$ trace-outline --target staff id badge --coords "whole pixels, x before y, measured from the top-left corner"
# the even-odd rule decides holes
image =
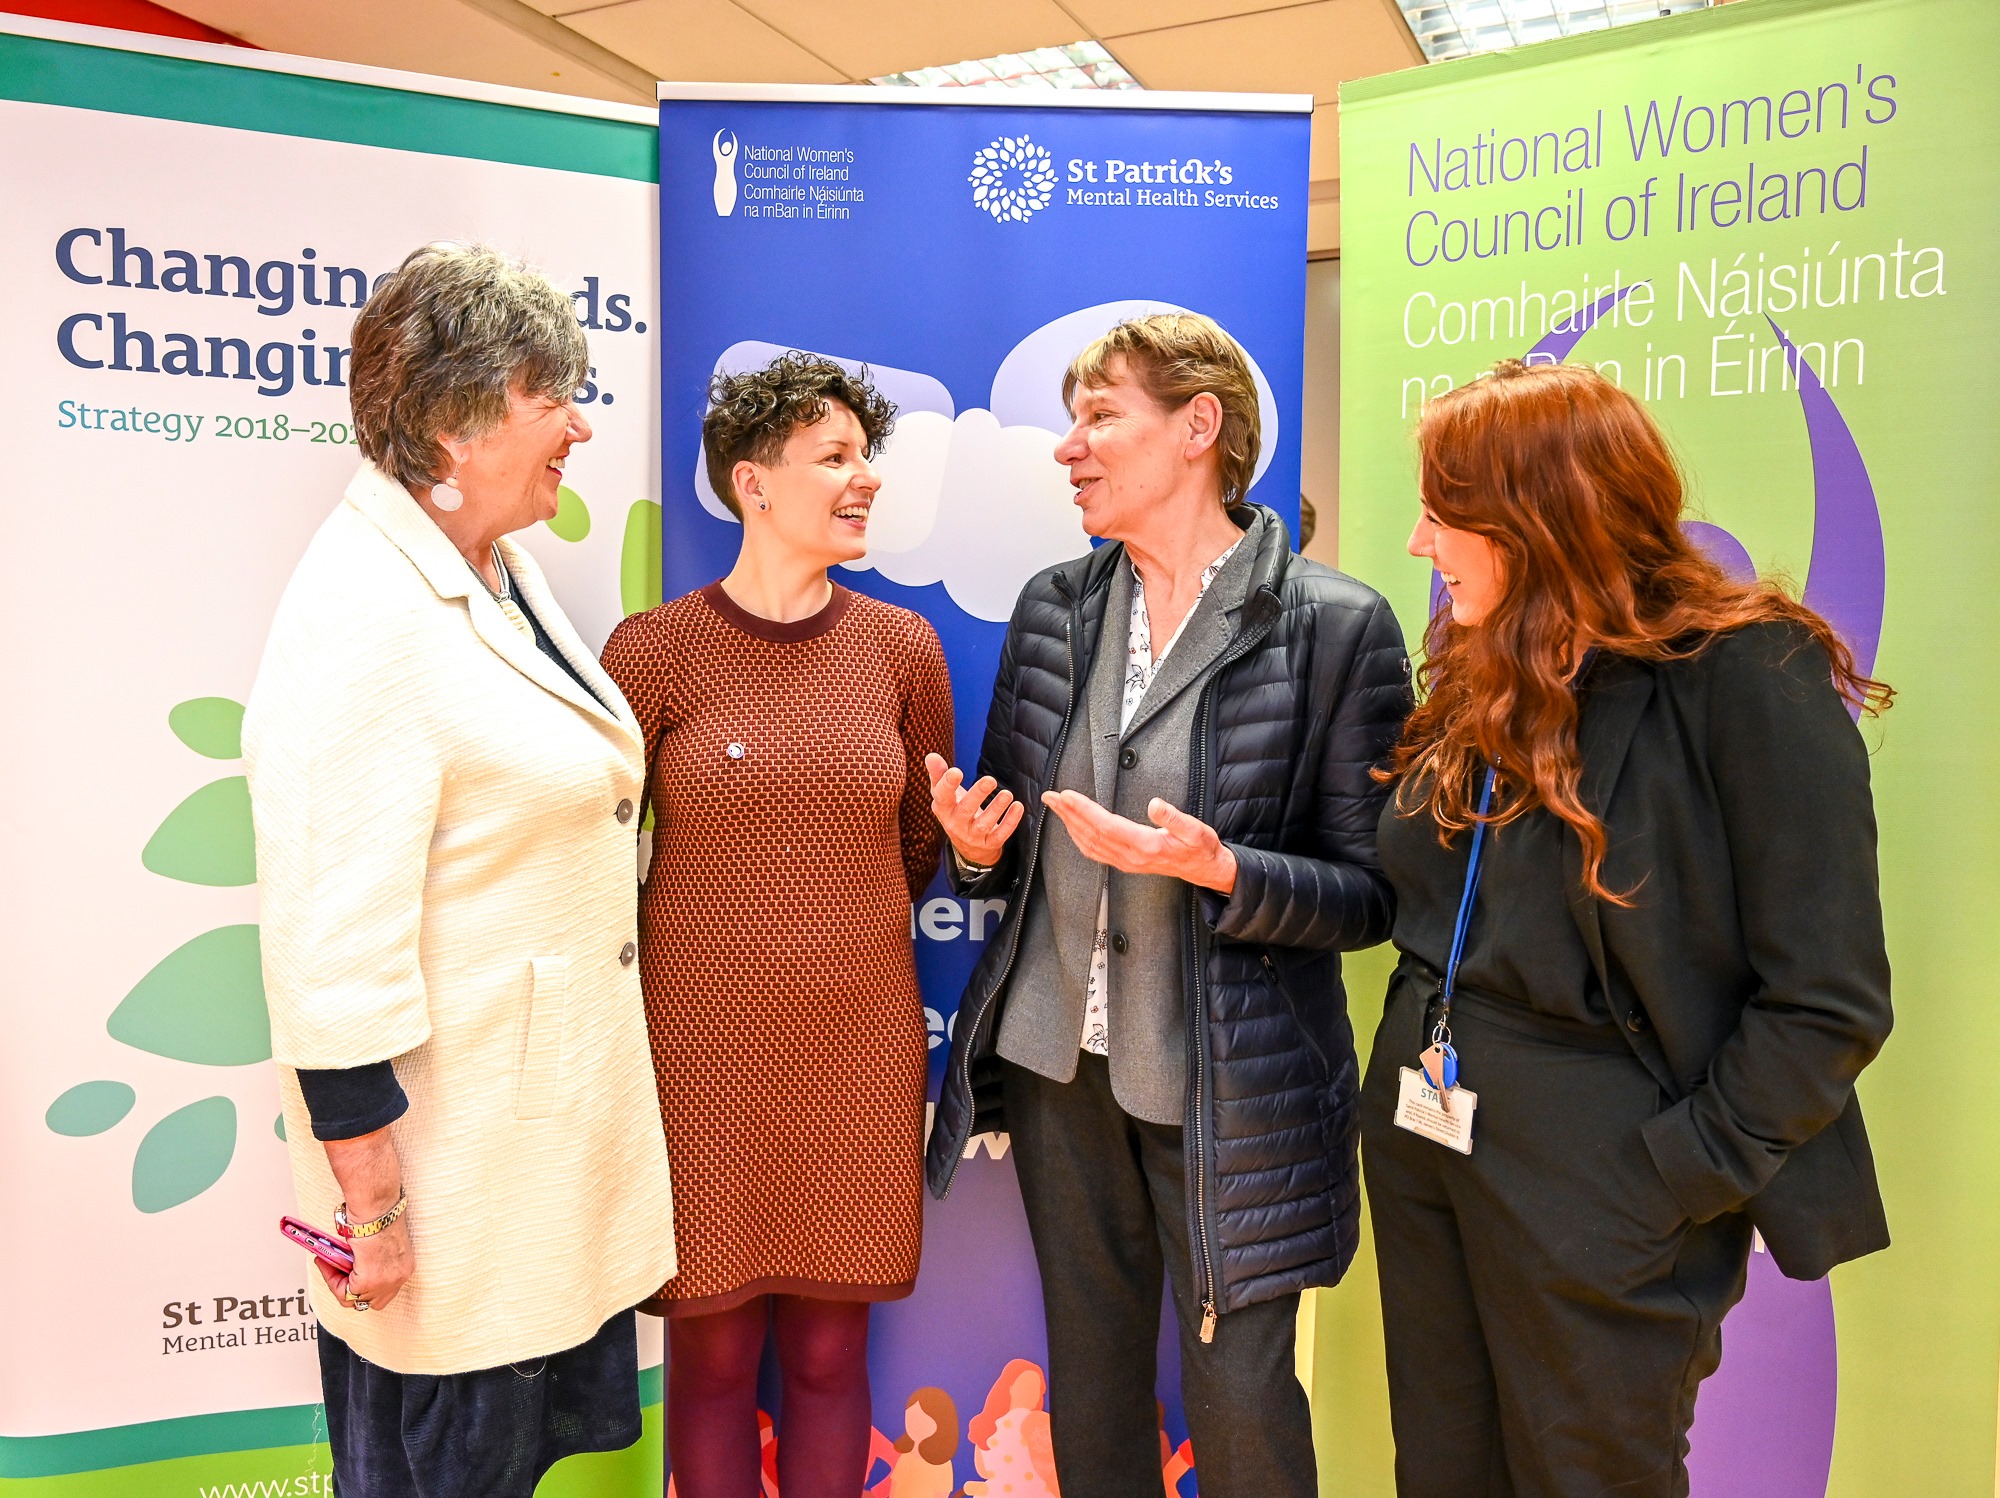
[[[1449,956],[1439,988],[1439,1007],[1430,1045],[1420,1054],[1418,1068],[1399,1067],[1399,1100],[1393,1119],[1395,1125],[1467,1156],[1472,1152],[1472,1128],[1478,1095],[1458,1085],[1458,1062],[1449,1023],[1456,981],[1479,883],[1483,848],[1497,777],[1497,767],[1489,764],[1485,777]]]
[[[1465,1155],[1471,1154],[1473,1121],[1478,1099],[1476,1094],[1460,1085],[1441,1091],[1433,1087],[1420,1069],[1404,1066],[1399,1068],[1399,1099],[1393,1120],[1395,1125]]]

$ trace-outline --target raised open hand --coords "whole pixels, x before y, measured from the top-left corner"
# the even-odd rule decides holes
[[[934,753],[925,756],[925,765],[932,784],[932,809],[962,862],[985,868],[998,863],[1007,841],[1021,821],[1025,807],[1008,791],[999,789],[993,777],[983,777],[965,788],[963,770],[949,766],[942,757]]]
[[[1211,827],[1160,798],[1153,798],[1148,807],[1150,827],[1113,813],[1078,791],[1045,792],[1044,803],[1060,818],[1078,848],[1086,857],[1124,872],[1177,878],[1227,894],[1234,890],[1237,871],[1236,857]]]

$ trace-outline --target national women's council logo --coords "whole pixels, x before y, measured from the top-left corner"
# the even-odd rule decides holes
[[[1023,221],[1050,203],[1056,182],[1056,174],[1050,154],[1024,134],[1018,137],[1002,137],[976,153],[968,181],[974,186],[973,201],[999,221]]]
[[[715,168],[713,195],[715,210],[719,216],[730,216],[737,201],[736,159],[739,149],[739,142],[732,132],[725,128],[718,131],[712,141],[712,152]]]

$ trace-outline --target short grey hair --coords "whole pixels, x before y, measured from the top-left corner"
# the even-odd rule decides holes
[[[449,469],[440,437],[477,438],[505,421],[512,389],[567,401],[583,385],[587,372],[587,346],[570,297],[526,263],[484,245],[443,242],[420,247],[377,283],[354,321],[349,379],[356,439],[363,455],[412,491],[430,487]]]

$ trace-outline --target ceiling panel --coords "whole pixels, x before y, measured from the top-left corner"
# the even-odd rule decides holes
[[[833,83],[1097,37],[1149,88],[1262,92],[1308,92],[1314,95],[1309,236],[1314,253],[1335,251],[1339,238],[1337,85],[1346,80],[1421,65],[1420,53],[1393,0],[916,0],[367,0],[311,0],[275,5],[266,0],[170,0],[185,15],[269,49],[596,97],[635,100],[647,75],[682,81]]]
[[[878,0],[737,0],[743,7],[857,81],[919,67],[945,64],[1085,40],[1084,28],[1054,0],[900,0],[890,5]]]
[[[627,0],[623,3],[563,15],[562,23],[669,81],[697,81],[836,83],[847,81],[847,76],[728,0]]]
[[[268,50],[627,102],[649,102],[630,82],[612,78],[457,0],[342,0],[342,4],[271,4],[266,0],[171,0],[174,10]]]
[[[1418,65],[1414,41],[1396,13],[1378,0],[1318,0],[1312,4],[1118,37],[1113,49],[1121,62],[1149,88],[1242,91],[1311,92],[1320,103],[1333,102],[1339,82]]]
[[[1063,0],[1068,10],[1102,40],[1132,32],[1157,29],[1263,11],[1293,7],[1308,0]]]

